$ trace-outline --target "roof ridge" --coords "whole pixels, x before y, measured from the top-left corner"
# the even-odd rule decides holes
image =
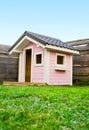
[[[25,31],[25,33],[35,34],[39,35],[50,38],[57,40],[60,40],[62,42],[60,39],[53,37],[43,34],[36,33],[28,31]]]
[[[49,36],[41,34],[28,31],[25,31],[25,34],[29,34],[33,35],[33,34],[41,36],[46,38],[50,38],[54,40],[56,40],[60,42],[65,46],[63,47],[67,47],[67,45],[71,47],[71,49],[74,48],[73,46],[65,42],[62,42],[60,39]],[[39,37],[35,36],[36,37],[40,39]],[[76,51],[76,48],[75,49]]]

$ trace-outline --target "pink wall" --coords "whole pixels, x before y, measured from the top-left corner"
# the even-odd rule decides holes
[[[70,82],[71,78],[70,79],[71,75],[71,68],[70,70],[71,66],[70,67],[71,63],[70,55],[66,55],[66,67],[69,68],[65,71],[55,70],[55,61],[56,53],[52,51],[50,51],[50,62],[49,69],[50,67],[49,72],[49,84],[52,85],[50,84],[59,85],[69,85],[71,81]]]
[[[49,63],[49,67],[47,68],[49,68],[48,73],[48,84],[51,85],[69,85],[71,82],[71,56],[67,54],[65,54],[66,56],[66,64],[67,70],[65,71],[55,70],[55,64],[56,52],[52,51],[50,51],[49,55],[49,59],[51,59],[47,62]],[[45,76],[44,70],[47,70],[44,68],[44,64],[46,68],[47,67],[44,62],[44,55],[45,53],[43,48],[39,47],[37,47],[37,45],[31,42],[29,42],[29,45],[25,48],[31,47],[33,48],[32,61],[32,72],[31,76],[32,82],[47,82],[43,80],[46,78],[44,78]],[[35,66],[34,63],[34,54],[38,52],[43,52],[43,65],[39,66]],[[24,64],[23,62],[23,58],[22,61],[23,65]]]
[[[43,65],[41,66],[35,66],[34,63],[34,54],[38,52],[44,52],[44,49],[40,47],[37,47],[37,45],[31,42],[29,43],[29,47],[33,47],[33,54],[32,61],[33,59],[32,70],[32,82],[44,82],[44,66]]]

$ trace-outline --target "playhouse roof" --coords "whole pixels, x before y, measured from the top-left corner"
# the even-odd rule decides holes
[[[55,46],[55,50],[58,46],[59,47],[64,50],[65,49],[72,50],[70,51],[75,51],[76,53],[77,49],[71,45],[67,43],[65,43],[60,40],[56,38],[51,37],[39,34],[27,31],[25,31],[21,36],[14,44],[9,50],[9,52],[13,50],[18,44],[25,36],[34,40],[38,42],[39,43],[41,43],[39,44],[45,47],[45,48],[49,47],[49,49],[53,49]],[[25,46],[24,44],[23,46]]]

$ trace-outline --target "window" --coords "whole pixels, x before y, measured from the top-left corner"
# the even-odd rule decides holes
[[[59,65],[63,65],[64,60],[64,56],[57,55],[57,64]]]
[[[34,57],[35,55],[34,60],[35,66],[39,66],[43,64],[43,53],[39,52],[40,53],[35,53],[35,54]]]
[[[36,64],[41,64],[42,60],[42,54],[37,54],[36,57]]]
[[[66,56],[62,54],[58,54],[57,52],[56,57],[55,62],[56,60],[55,69],[56,70],[66,70],[66,66],[65,61]]]

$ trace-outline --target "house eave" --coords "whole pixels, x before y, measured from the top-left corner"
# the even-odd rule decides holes
[[[65,48],[54,46],[50,45],[46,45],[46,47],[45,48],[58,51],[62,52],[66,52],[66,53],[79,55],[79,51],[75,50],[73,50]]]
[[[17,53],[21,53],[24,48],[30,43],[28,42],[33,42],[34,43],[38,46],[43,47],[41,48],[45,48],[45,45],[44,45],[37,41],[27,36],[25,36],[16,44],[17,45],[13,47],[9,52],[9,54],[13,54],[13,52]],[[22,44],[22,45],[21,46],[21,44]]]

